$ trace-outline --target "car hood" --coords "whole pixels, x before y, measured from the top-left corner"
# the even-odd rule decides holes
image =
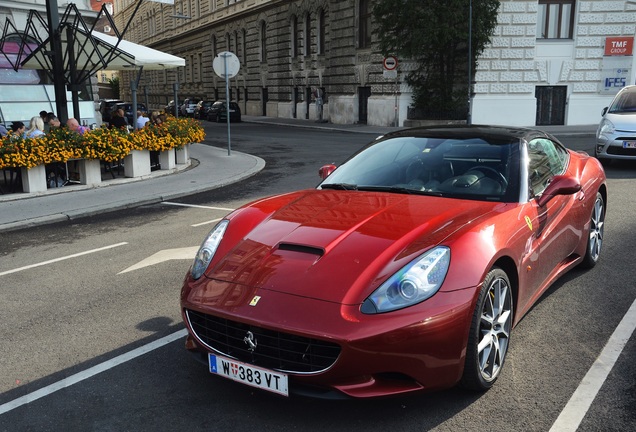
[[[251,206],[261,208],[268,216],[258,224],[206,273],[206,277],[225,282],[339,303],[352,304],[361,302],[390,275],[428,249],[441,243],[455,232],[478,218],[484,218],[502,203],[483,202],[424,196],[354,191],[312,190],[294,196],[274,211],[265,212],[272,206],[263,200]],[[230,220],[229,231],[240,225],[240,217]]]
[[[614,113],[607,113],[604,118],[611,121],[617,131],[628,132],[636,132],[636,113],[620,113],[622,114]]]

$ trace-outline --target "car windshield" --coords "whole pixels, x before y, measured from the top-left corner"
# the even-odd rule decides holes
[[[636,113],[636,91],[626,91],[619,95],[613,102],[609,109],[608,113]]]
[[[519,194],[519,140],[515,138],[426,136],[399,136],[379,139],[364,148],[338,168],[324,181],[318,187],[323,189],[383,191],[393,193],[403,193],[440,196],[455,198],[511,202],[517,201]]]

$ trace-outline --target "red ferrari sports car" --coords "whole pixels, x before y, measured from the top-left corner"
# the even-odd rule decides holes
[[[211,373],[279,394],[302,394],[320,397],[371,397],[445,388],[460,384],[469,389],[487,390],[501,374],[514,326],[556,279],[575,266],[593,267],[601,252],[608,192],[604,170],[596,158],[567,149],[551,135],[531,129],[483,126],[410,128],[382,136],[360,150],[340,166],[326,165],[320,171],[323,181],[315,188],[262,199],[236,210],[219,222],[205,239],[184,282],[181,293],[182,315],[188,331],[185,347],[206,363]]]

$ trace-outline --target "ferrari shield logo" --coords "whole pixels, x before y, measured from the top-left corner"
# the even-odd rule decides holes
[[[262,298],[259,296],[254,296],[250,302],[249,305],[252,306],[256,306],[259,301]]]
[[[526,223],[531,231],[532,231],[533,227],[532,226],[532,222],[530,217],[529,216],[525,216],[525,219]]]

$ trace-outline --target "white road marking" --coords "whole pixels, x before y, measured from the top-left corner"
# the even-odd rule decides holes
[[[86,251],[57,258],[50,260],[6,271],[0,272],[0,276],[2,276],[26,270],[37,267],[46,265],[65,260],[77,257],[102,251],[121,246],[129,244],[126,242],[122,242],[116,244]]]
[[[183,329],[179,331],[114,358],[52,384],[13,400],[4,404],[0,405],[0,415],[19,407],[51,394],[57,391],[71,386],[124,363],[149,352],[159,348],[187,335],[187,330]]]
[[[234,211],[235,209],[226,208],[218,207],[206,206],[190,204],[177,203],[173,202],[165,202],[165,201],[161,203],[163,204],[177,206],[196,208],[208,209],[217,210],[230,211]]]
[[[191,225],[191,227],[198,227],[203,225],[207,225],[215,223],[221,220],[223,218],[217,218],[212,220],[199,223]]]
[[[136,264],[118,273],[120,274],[139,269],[171,260],[186,260],[184,259],[192,260],[194,259],[199,248],[199,246],[190,247],[173,249],[162,250],[156,253]]]
[[[613,333],[599,356],[589,370],[551,428],[549,432],[575,432],[580,424],[601,387],[606,379],[631,336],[636,328],[636,299]]]

